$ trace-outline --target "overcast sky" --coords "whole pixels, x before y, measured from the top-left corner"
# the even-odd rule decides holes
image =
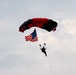
[[[0,0],[0,75],[76,75],[76,7],[76,0]],[[31,33],[34,29],[35,28],[32,28],[28,30],[23,33],[19,32],[19,26],[25,21],[31,18],[40,18],[38,17],[48,18],[58,22],[58,26],[56,31],[54,32],[48,32],[45,30],[38,28],[36,28],[39,41],[37,42],[26,42],[24,38],[25,38],[25,36]],[[43,44],[45,42],[47,46],[47,55],[49,56],[45,57],[45,56],[40,50],[39,44]]]

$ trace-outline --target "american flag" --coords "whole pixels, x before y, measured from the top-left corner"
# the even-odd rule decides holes
[[[33,42],[38,41],[37,32],[36,34],[36,29],[34,29],[34,30],[30,35],[26,36],[25,37],[26,41],[30,41]]]

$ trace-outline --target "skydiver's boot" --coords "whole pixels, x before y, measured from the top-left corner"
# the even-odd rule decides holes
[[[46,51],[45,50],[44,53],[46,57],[47,55]]]

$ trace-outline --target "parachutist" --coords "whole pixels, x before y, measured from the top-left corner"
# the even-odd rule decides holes
[[[45,49],[46,51],[46,49],[43,45],[43,49],[42,47],[41,50],[45,55],[46,57],[47,55]]]
[[[40,43],[39,47],[40,45],[41,49],[40,47],[41,51],[46,55],[44,56],[47,56],[46,49],[43,45],[43,48]],[[45,42],[44,45],[46,45]]]

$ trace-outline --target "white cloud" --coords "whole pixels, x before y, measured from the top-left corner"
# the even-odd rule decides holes
[[[69,19],[65,20],[61,23],[66,26],[65,27],[64,29],[65,31],[66,32],[72,35],[73,36],[75,36],[76,34],[76,24],[75,26],[76,22],[76,19]]]

